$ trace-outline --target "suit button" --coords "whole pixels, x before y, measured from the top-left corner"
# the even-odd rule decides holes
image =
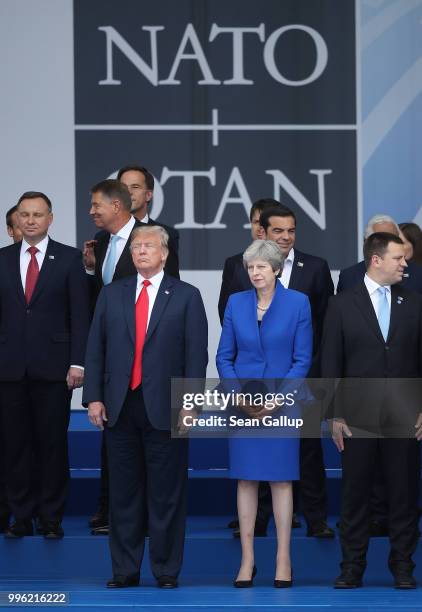
[[[27,309],[26,312],[26,314],[30,314],[31,310],[29,309]]]
[[[385,350],[389,350],[390,347],[387,345],[385,346]]]

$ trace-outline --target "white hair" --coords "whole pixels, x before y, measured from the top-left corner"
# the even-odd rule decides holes
[[[399,233],[399,229],[397,224],[394,219],[390,216],[383,214],[377,214],[369,220],[365,229],[364,236],[365,241],[371,234],[375,233],[374,229],[374,225],[382,223],[390,223],[395,226],[397,231],[397,236]]]

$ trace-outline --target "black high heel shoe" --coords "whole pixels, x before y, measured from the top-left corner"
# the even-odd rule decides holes
[[[255,565],[253,568],[252,575],[250,580],[236,580],[233,582],[233,586],[237,588],[248,588],[253,587],[253,581],[257,573],[257,569]]]
[[[293,570],[291,570],[291,579],[289,580],[280,580],[274,579],[274,587],[277,588],[287,588],[292,587],[293,583]]]

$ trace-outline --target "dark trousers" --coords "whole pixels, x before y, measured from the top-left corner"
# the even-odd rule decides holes
[[[347,439],[342,457],[343,478],[340,540],[343,554],[342,569],[352,569],[355,573],[362,574],[366,566],[366,554],[370,537],[369,528],[371,491],[375,475],[376,458],[379,457],[385,479],[388,502],[388,520],[390,543],[389,567],[393,572],[398,569],[412,571],[414,565],[411,557],[417,545],[417,507],[419,480],[419,445],[415,439],[355,439]]]
[[[37,513],[42,520],[62,520],[67,490],[69,471],[67,437],[70,414],[70,403],[71,395],[65,382],[55,382],[37,381],[26,379],[16,382],[0,382],[1,427],[4,434],[4,450],[6,461],[6,482],[7,496],[10,509],[15,518],[19,520],[30,520],[37,505]],[[34,491],[34,464],[37,468],[37,491]]]
[[[108,463],[106,443],[106,435],[104,430],[103,432],[101,442],[101,464],[100,483],[99,506],[102,509],[108,509],[109,503],[109,476]]]
[[[5,460],[6,460],[4,451],[5,439],[2,428],[0,428],[0,518],[8,516],[10,512],[9,506],[7,501],[6,488],[6,473]]]
[[[308,526],[312,527],[323,521],[327,521],[327,506],[326,481],[321,440],[320,438],[301,438],[300,443],[300,482],[293,482],[294,502],[295,511],[299,503]],[[261,482],[259,488],[257,517],[256,525],[263,528],[267,526],[272,514],[271,490],[267,482]]]
[[[106,442],[108,457],[110,488],[110,547],[112,559],[113,575],[139,575],[143,555],[146,524],[146,509],[148,514],[150,565],[155,577],[166,575],[178,577],[182,565],[185,530],[187,487],[188,441],[184,439],[172,439],[169,431],[156,430],[152,426],[146,413],[141,387],[133,391],[129,390],[117,422],[114,426],[106,428]]]

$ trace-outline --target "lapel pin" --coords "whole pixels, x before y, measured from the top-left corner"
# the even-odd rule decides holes
[[[54,260],[55,259],[54,255],[49,255],[49,259]]]
[[[403,298],[402,296],[398,296],[397,299],[397,304],[401,304],[403,302]]]
[[[165,294],[168,295],[169,295],[169,291],[167,290],[165,290]]]
[[[298,267],[302,267],[304,266],[303,262],[299,261],[298,260],[297,265]]]
[[[408,278],[409,278],[409,273],[407,273],[409,272],[405,273],[404,272],[403,277]]]

